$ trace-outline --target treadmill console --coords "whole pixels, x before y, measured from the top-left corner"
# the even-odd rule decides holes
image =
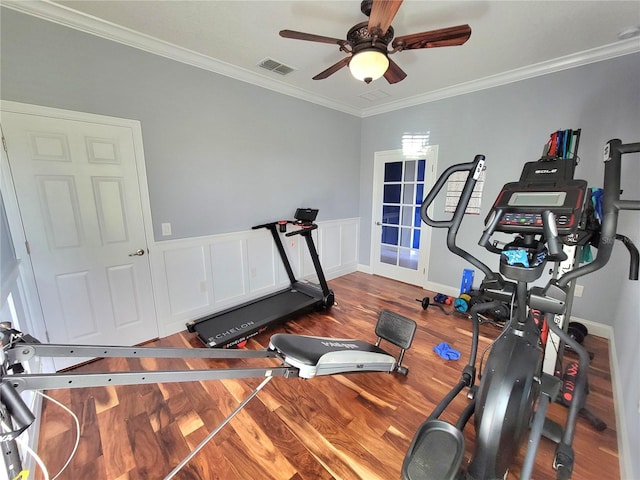
[[[295,213],[294,218],[301,223],[306,224],[310,224],[314,222],[316,218],[318,213],[318,209],[304,208],[297,208]]]

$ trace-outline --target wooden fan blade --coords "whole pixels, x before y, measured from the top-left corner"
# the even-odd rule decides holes
[[[407,75],[393,60],[389,59],[389,66],[387,70],[384,74],[384,78],[391,84],[395,84],[404,79]]]
[[[393,48],[398,48],[401,50],[440,47],[462,45],[468,40],[471,34],[471,30],[470,26],[465,24],[457,26],[403,36],[395,38],[392,43]]]
[[[392,22],[403,0],[373,0],[371,11],[369,18],[368,29],[371,34],[375,34],[382,36],[386,33]]]
[[[313,77],[313,80],[317,80],[324,79],[330,76],[342,68],[348,65],[350,61],[351,57],[350,56],[344,58],[335,64]]]
[[[290,30],[281,30],[279,33],[282,38],[287,38],[324,43],[342,45],[343,43],[347,43],[346,40],[339,39],[323,36],[301,32],[294,31]]]

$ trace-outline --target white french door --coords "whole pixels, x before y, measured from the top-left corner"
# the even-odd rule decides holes
[[[136,344],[158,337],[158,328],[155,313],[139,174],[142,151],[134,139],[139,133],[124,120],[111,122],[105,117],[95,117],[95,122],[56,117],[57,111],[44,108],[42,114],[20,112],[3,104],[1,123],[7,147],[7,155],[25,237],[28,243],[31,264],[48,337],[51,343],[108,344]],[[56,370],[72,365],[79,360],[56,359]]]
[[[373,273],[407,283],[421,286],[425,285],[429,254],[430,230],[421,221],[419,212],[420,206],[426,194],[435,182],[434,174],[437,158],[438,146],[428,146],[421,157],[406,157],[401,150],[379,152],[375,152],[372,217],[373,221],[372,229],[371,262]]]

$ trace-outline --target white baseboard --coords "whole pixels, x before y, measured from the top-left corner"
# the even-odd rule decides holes
[[[360,272],[369,274],[373,274],[373,270],[372,270],[371,266],[367,265],[359,264],[357,266],[357,271]]]
[[[613,329],[610,325],[608,325],[577,317],[571,316],[570,321],[577,322],[583,324],[588,330],[589,335],[597,336],[609,340],[610,344],[610,351],[612,351]]]
[[[427,290],[432,291],[438,293],[442,293],[449,296],[457,297],[460,293],[460,289],[446,285],[441,284],[429,281],[427,281],[424,287]]]

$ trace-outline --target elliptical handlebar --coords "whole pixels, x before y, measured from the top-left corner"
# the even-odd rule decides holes
[[[470,200],[473,190],[481,172],[484,170],[485,160],[485,155],[477,154],[472,162],[453,165],[447,168],[440,176],[422,203],[420,209],[420,215],[423,222],[434,228],[448,228],[447,241],[447,246],[450,251],[480,269],[488,279],[497,279],[499,275],[494,272],[485,264],[475,257],[464,250],[457,246],[456,241],[457,233]],[[458,172],[469,172],[465,184],[454,213],[450,220],[434,220],[429,216],[428,211],[435,199],[452,175]]]
[[[478,245],[485,248],[490,252],[500,254],[503,250],[495,247],[490,243],[490,238],[494,232],[498,225],[504,214],[504,209],[497,209],[493,211],[485,229],[479,241],[478,240]]]
[[[603,199],[603,216],[601,226],[601,233],[596,258],[591,262],[566,273],[557,280],[557,285],[562,288],[566,287],[571,281],[600,269],[608,263],[611,255],[616,237],[619,210],[640,210],[640,200],[620,200],[621,168],[621,158],[623,154],[640,152],[640,142],[636,143],[624,144],[618,139],[612,139],[605,144],[604,151],[604,159],[605,167],[603,187],[604,192]],[[631,252],[631,260],[630,279],[634,270],[637,279],[637,264],[638,260]]]
[[[555,216],[551,210],[545,210],[541,212],[542,222],[549,254],[552,261],[563,261],[567,259],[567,254],[562,249],[562,245],[558,237]]]
[[[471,197],[471,193],[480,174],[484,167],[485,159],[485,155],[476,155],[473,162],[452,165],[443,172],[425,198],[421,205],[420,211],[421,219],[428,225],[435,228],[448,228],[455,225],[459,226],[461,219]],[[460,171],[473,172],[473,175],[468,176],[462,193],[453,217],[449,221],[431,219],[428,214],[428,209],[447,182],[450,176]],[[459,209],[463,212],[456,217]],[[464,208],[459,208],[464,205]]]
[[[637,248],[629,238],[624,235],[620,234],[616,234],[615,238],[623,243],[627,249],[630,255],[629,276],[628,275],[629,280],[638,280],[638,275],[640,264],[640,255]]]

